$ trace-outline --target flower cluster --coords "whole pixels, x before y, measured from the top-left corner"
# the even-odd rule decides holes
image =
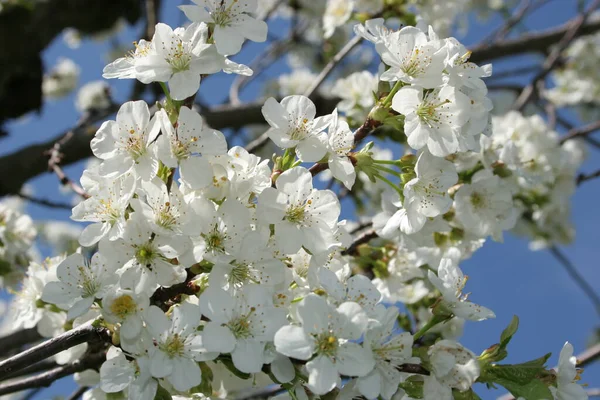
[[[37,234],[37,231],[30,216],[24,213],[19,204],[8,200],[0,202],[0,288],[11,287],[15,285],[23,276],[24,271],[32,258],[31,249]]]
[[[90,324],[111,334],[112,343],[97,377],[79,376],[80,381],[97,387],[88,392],[88,399],[101,399],[107,393],[133,400],[158,398],[190,399],[199,396],[229,396],[236,386],[223,379],[220,389],[215,373],[224,369],[242,379],[276,383],[293,398],[397,398],[449,399],[475,396],[472,387],[476,382],[504,384],[517,398],[525,390],[498,373],[520,366],[497,365],[517,327],[511,326],[502,335],[502,342],[477,355],[457,342],[464,320],[481,321],[496,317],[492,310],[473,302],[464,291],[467,279],[458,265],[490,236],[497,240],[519,220],[545,232],[553,208],[568,205],[568,198],[550,194],[561,191],[559,177],[570,183],[582,157],[575,145],[562,146],[535,121],[513,113],[491,126],[490,105],[484,80],[492,70],[467,61],[470,54],[455,38],[439,38],[432,28],[405,27],[395,32],[385,28],[383,19],[370,20],[354,29],[374,45],[386,68],[378,76],[363,72],[338,81],[341,111],[354,120],[366,119],[355,133],[337,110],[322,116],[309,98],[299,95],[267,99],[261,111],[269,127],[265,134],[285,153],[274,158],[274,165],[238,146],[229,148],[223,133],[208,126],[197,112],[187,106],[199,90],[201,77],[221,71],[248,74],[252,71],[226,58],[239,51],[245,39],[264,41],[267,25],[251,16],[257,5],[253,0],[199,1],[181,8],[194,23],[174,30],[160,22],[151,41],[138,41],[135,52],[106,66],[103,76],[161,83],[167,97],[153,112],[144,101],[125,102],[114,119],[103,123],[90,143],[93,153],[101,162],[86,169],[80,181],[88,197],[73,208],[71,219],[89,223],[79,237],[79,245],[92,250],[31,265],[21,293],[17,323],[46,335],[59,333],[67,327]],[[383,244],[377,247],[353,245],[350,222],[340,220],[341,202],[333,190],[314,187],[313,176],[326,168],[348,190],[354,189],[359,173],[390,188],[382,196],[382,210],[372,223]],[[557,375],[545,370],[544,363],[528,365],[543,395],[561,399],[562,393],[579,391],[568,345]],[[400,160],[376,159],[371,143],[355,152],[363,136],[381,125],[404,133],[406,153]],[[329,30],[331,15],[341,16],[343,8],[377,7],[377,2],[327,2],[324,19]],[[410,313],[383,303],[407,303]],[[86,350],[84,346],[64,357],[72,360]],[[315,163],[309,170],[301,163]]]

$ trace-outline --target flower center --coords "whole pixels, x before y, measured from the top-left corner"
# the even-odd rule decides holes
[[[156,219],[156,224],[161,227],[165,229],[172,230],[173,226],[177,223],[177,220],[173,214],[173,211],[170,206],[171,206],[170,202],[166,202],[164,206],[158,211]]]
[[[111,312],[116,315],[121,319],[125,319],[126,317],[135,313],[137,309],[137,305],[132,297],[126,294],[121,296],[114,300],[110,307]]]
[[[215,224],[213,230],[207,234],[200,235],[205,239],[207,251],[213,251],[224,252],[224,245],[225,235],[218,230],[218,226]]]
[[[171,66],[174,73],[180,72],[184,71],[189,70],[191,61],[191,56],[185,47],[181,39],[178,39],[177,44],[171,48],[167,61]]]
[[[145,265],[151,264],[154,259],[156,254],[152,245],[149,241],[138,248],[135,254],[136,259],[140,264]]]
[[[176,139],[172,144],[172,150],[173,154],[178,161],[185,159],[189,158],[190,152],[188,149],[188,145],[181,142],[180,140]]]
[[[78,267],[80,274],[81,279],[80,283],[80,287],[83,294],[82,297],[95,297],[96,292],[100,289],[100,286],[91,272],[88,267],[82,266]]]
[[[230,271],[228,281],[232,285],[239,285],[250,282],[259,283],[252,275],[252,272],[249,266],[245,264],[234,264],[234,268]]]
[[[306,118],[301,119],[303,120],[298,121],[298,122],[295,127],[291,130],[290,135],[290,139],[299,141],[305,139],[308,135],[308,130],[307,123],[310,121]]]
[[[421,75],[424,71],[424,67],[429,63],[423,63],[427,59],[423,59],[423,56],[420,56],[420,49],[416,48],[411,53],[410,58],[405,59],[403,64],[401,68],[403,72],[409,76],[414,77]]]
[[[239,0],[233,0],[231,4],[227,7],[225,7],[225,1],[221,1],[219,7],[214,11],[210,13],[215,25],[222,26],[228,26],[232,19],[233,19],[234,13],[231,12],[233,7],[237,2]]]
[[[291,206],[287,209],[285,217],[286,220],[290,222],[295,224],[299,224],[303,222],[306,217],[305,208],[304,204],[299,206]]]
[[[477,192],[473,192],[470,197],[470,201],[473,208],[478,209],[482,209],[486,207],[487,202],[485,196]]]
[[[233,320],[228,323],[227,326],[231,331],[236,338],[241,339],[247,338],[253,335],[250,328],[250,323],[247,318],[256,310],[253,306],[249,314],[240,316]]]
[[[183,339],[177,334],[173,334],[175,335],[169,337],[159,348],[164,352],[171,358],[177,357],[181,357],[184,353],[185,347],[185,343]]]
[[[439,124],[441,120],[441,116],[437,109],[446,104],[451,102],[447,99],[439,103],[434,103],[425,99],[418,107],[416,113],[420,120],[427,125],[431,127],[435,124]]]
[[[333,336],[331,332],[327,332],[319,335],[316,340],[317,344],[317,349],[318,353],[328,356],[332,356],[336,353],[339,344],[337,338]]]

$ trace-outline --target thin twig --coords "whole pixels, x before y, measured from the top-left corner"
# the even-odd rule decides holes
[[[600,297],[573,264],[559,248],[555,246],[551,246],[549,249],[550,253],[557,259],[567,272],[569,275],[584,293],[594,306],[598,315],[600,316]]]
[[[600,129],[600,121],[596,121],[581,127],[572,129],[564,136],[560,140],[560,144],[562,144],[569,140],[577,138],[586,136],[595,132]]]
[[[48,168],[56,174],[60,182],[64,186],[69,186],[73,192],[74,192],[84,199],[91,197],[83,188],[68,177],[59,165],[62,159],[63,155],[61,152],[61,147],[73,137],[73,131],[70,131],[60,140],[56,142],[52,148],[48,152],[49,157],[48,164]]]
[[[303,95],[310,98],[314,94],[318,88],[323,82],[331,73],[336,66],[358,45],[363,41],[361,36],[356,35],[331,59],[321,72],[312,83],[310,87],[306,89]]]
[[[93,327],[90,323],[66,332],[58,336],[30,348],[14,356],[0,362],[0,380],[4,379],[11,374],[25,368],[34,363],[43,360],[60,352],[85,342],[92,343],[90,342],[107,341],[110,339],[107,335],[105,330]]]
[[[571,43],[583,26],[591,13],[600,5],[600,0],[595,0],[593,4],[589,7],[587,11],[583,12],[570,22],[570,27],[562,38],[552,50],[542,65],[542,70],[536,75],[531,83],[525,87],[517,99],[514,105],[515,110],[522,111],[527,104],[534,96],[538,82],[542,81],[554,68],[557,65],[562,53],[567,46]]]
[[[17,196],[32,203],[51,208],[64,209],[71,210],[73,207],[73,205],[66,203],[57,202],[46,199],[38,198],[22,193],[18,193]]]
[[[89,387],[85,386],[79,388],[71,394],[67,400],[79,400],[79,399],[86,391],[90,389]]]
[[[354,147],[360,142],[374,130],[381,125],[381,122],[373,119],[368,116],[364,123],[355,131],[354,136]],[[329,167],[327,163],[315,163],[309,170],[313,176],[315,176],[323,171],[328,169]]]
[[[378,237],[378,236],[373,229],[363,234],[356,239],[347,249],[342,252],[343,255],[355,255],[357,252],[359,246],[368,242]]]
[[[42,389],[43,388],[37,388],[27,392],[27,394],[20,400],[30,400],[39,393]]]
[[[484,41],[496,42],[504,39],[516,25],[520,23],[529,11],[532,5],[531,0],[523,0],[520,5],[518,9],[514,11],[510,17],[506,20],[504,25],[495,32],[489,35]]]
[[[595,171],[595,172],[588,174],[581,173],[577,176],[576,183],[578,185],[582,184],[584,182],[595,179],[599,177],[600,177],[600,170]]]
[[[279,59],[281,54],[285,52],[287,48],[293,44],[298,35],[295,31],[295,27],[288,38],[284,40],[279,40],[272,44],[251,62],[250,67],[254,72],[252,76],[237,75],[229,90],[229,104],[236,105],[240,104],[239,93],[251,80],[255,79],[271,64]],[[264,11],[257,19],[264,21],[268,19],[284,1],[278,0],[272,4],[270,8]]]

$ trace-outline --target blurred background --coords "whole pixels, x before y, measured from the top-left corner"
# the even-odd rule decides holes
[[[160,98],[160,91],[149,85],[143,86],[132,80],[103,80],[102,71],[106,64],[132,50],[132,43],[147,35],[156,21],[182,27],[188,21],[176,6],[189,3],[175,0],[4,1],[0,0],[0,174],[0,201],[18,202],[35,222],[40,233],[36,241],[36,251],[41,258],[53,255],[60,238],[76,235],[80,226],[69,220],[70,210],[65,208],[77,201],[74,193],[61,185],[55,174],[41,170],[21,188],[22,198],[13,196],[18,190],[6,183],[28,166],[48,162],[41,150],[82,121],[93,119],[92,133],[102,121],[112,117],[111,105],[142,97],[152,104]],[[515,314],[520,317],[520,327],[509,348],[508,362],[523,362],[553,351],[549,364],[555,365],[564,342],[571,341],[577,354],[598,341],[599,307],[575,282],[562,263],[548,249],[538,248],[527,238],[506,233],[503,243],[489,241],[461,266],[469,278],[468,289],[474,301],[495,311],[498,318],[478,323],[467,322],[460,342],[477,354],[498,341],[499,334]],[[454,36],[471,49],[559,28],[578,15],[591,2],[572,0],[525,1],[479,0],[439,2],[396,2],[421,15],[441,34]],[[330,40],[295,46],[288,43],[298,22],[288,1],[259,1],[261,13],[269,16],[269,36],[266,43],[249,42],[233,60],[255,69],[255,76],[240,86],[238,103],[252,103],[268,97],[302,93],[330,57],[352,37],[351,28],[338,30]],[[542,114],[562,136],[571,128],[595,122],[599,118],[596,86],[600,87],[600,40],[591,36],[582,49],[574,49],[546,79],[546,102],[556,106]],[[589,180],[579,185],[572,199],[571,222],[575,232],[572,242],[558,246],[591,288],[600,293],[600,208],[600,180]],[[487,81],[497,114],[505,112],[519,93],[539,72],[548,51],[548,47],[517,53],[493,53],[477,60],[480,65],[491,61],[494,73]],[[370,43],[363,43],[337,67],[318,93],[323,107],[335,103],[334,82],[352,72],[366,69],[377,73],[379,60]],[[201,112],[230,104],[230,87],[241,83],[236,75],[217,74],[203,80],[197,100]],[[258,122],[244,127],[244,121],[235,122],[221,128],[232,145],[245,145],[267,129]],[[76,387],[71,378],[65,378],[37,395],[33,399],[49,399],[68,394]],[[65,162],[64,172],[78,182],[90,153],[78,154],[79,162]],[[600,149],[591,143],[582,173],[591,173],[600,168]],[[582,380],[592,388],[600,387],[600,367],[599,363],[585,368]],[[343,217],[356,221],[356,205],[347,197],[343,204]],[[395,156],[402,155],[401,145],[391,140],[378,141],[378,146],[390,149]],[[42,144],[38,151],[16,159],[8,157],[33,144]],[[476,389],[483,399],[496,399],[503,392]],[[276,149],[267,146],[260,150],[260,155],[269,158]],[[0,298],[9,307],[10,292],[1,291]],[[50,206],[28,201],[26,197],[51,202]],[[582,53],[587,55],[585,62],[577,59]],[[530,106],[525,113],[541,111]]]

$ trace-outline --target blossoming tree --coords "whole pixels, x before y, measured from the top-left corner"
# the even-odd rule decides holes
[[[37,233],[32,219],[9,198],[0,203],[0,284],[14,293],[6,313],[11,328],[0,340],[0,396],[30,390],[25,397],[72,373],[81,388],[70,398],[139,400],[240,398],[313,399],[480,399],[488,388],[503,387],[510,393],[503,398],[576,400],[589,398],[580,383],[580,366],[598,357],[600,349],[590,351],[578,362],[568,341],[561,350],[557,368],[547,364],[550,354],[512,364],[504,362],[519,324],[517,317],[483,349],[469,349],[459,342],[464,322],[492,319],[496,314],[468,293],[461,264],[489,240],[500,242],[509,230],[565,259],[556,246],[571,242],[570,198],[577,185],[600,174],[578,174],[598,121],[559,136],[557,108],[569,106],[584,118],[594,118],[596,95],[581,95],[576,87],[598,88],[597,70],[580,59],[597,60],[597,36],[582,36],[600,29],[600,20],[592,15],[600,1],[582,2],[577,15],[563,27],[507,38],[543,1],[449,1],[341,0],[307,1],[197,0],[179,7],[187,23],[175,28],[157,20],[156,8],[147,7],[145,35],[128,54],[105,65],[105,79],[133,79],[136,89],[130,101],[115,105],[105,83],[88,84],[78,95],[81,123],[42,153],[37,146],[0,157],[0,195],[15,194],[53,207],[59,204],[30,196],[21,186],[47,166],[78,196],[70,219],[84,223],[82,231],[58,225],[39,228],[57,254],[42,261],[32,250]],[[509,110],[492,115],[493,104],[492,65],[485,61],[530,50],[548,53],[531,81],[507,101]],[[504,26],[488,41],[469,50],[449,33],[460,13],[490,11],[509,12]],[[251,80],[286,51],[295,70],[279,78],[279,87],[256,104],[242,104],[239,94]],[[42,82],[45,97],[62,97],[77,86],[78,66],[64,59]],[[277,41],[248,66],[233,61],[248,41],[265,43],[274,21],[288,23],[291,37]],[[234,75],[226,105],[208,107],[196,101],[207,80],[224,73]],[[93,155],[77,184],[60,166]],[[245,128],[253,141],[238,146],[231,128]],[[36,153],[38,161],[21,166],[18,160]],[[23,5],[6,3],[0,15]],[[557,85],[547,90],[546,78],[552,76]]]

